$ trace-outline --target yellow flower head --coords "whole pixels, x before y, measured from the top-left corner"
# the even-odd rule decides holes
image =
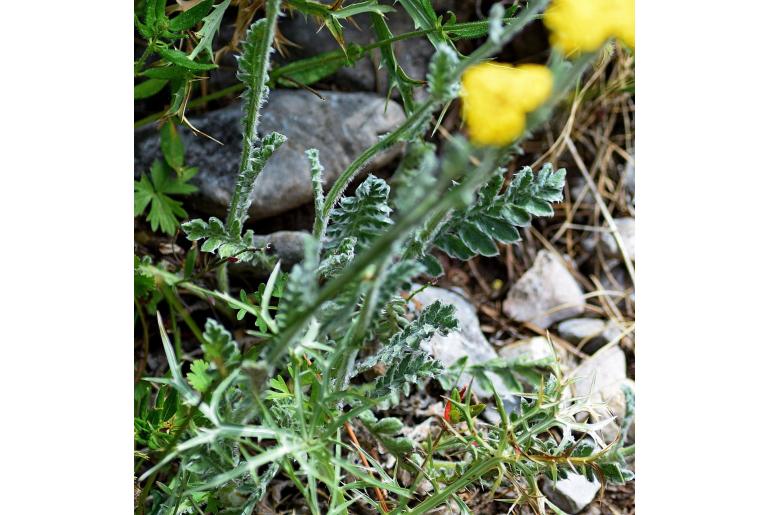
[[[609,37],[617,37],[630,47],[634,48],[635,31],[634,0],[554,0],[544,13],[543,20],[551,35],[551,44],[566,54],[597,51]]]
[[[463,116],[466,123],[471,141],[478,145],[503,146],[511,143],[524,132],[526,125],[526,115],[541,106],[550,96],[553,85],[552,74],[547,67],[539,65],[524,65],[516,67],[506,64],[484,63],[469,68],[463,75],[462,82]]]

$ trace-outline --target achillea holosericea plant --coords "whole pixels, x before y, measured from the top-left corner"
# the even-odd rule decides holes
[[[286,274],[276,262],[268,279],[256,292],[231,295],[227,283],[227,261],[267,264],[270,260],[244,228],[256,178],[286,138],[279,133],[259,134],[259,111],[268,97],[277,20],[288,7],[320,17],[328,30],[341,37],[338,18],[356,11],[371,14],[380,37],[391,38],[383,14],[392,9],[373,0],[336,8],[306,0],[266,0],[265,13],[246,33],[238,74],[245,91],[242,155],[227,218],[186,221],[181,228],[201,252],[214,255],[207,270],[197,270],[195,256],[178,269],[135,260],[135,273],[144,295],[158,288],[153,307],[163,300],[186,315],[176,295],[181,291],[205,301],[231,319],[249,322],[250,347],[213,317],[200,329],[183,317],[201,346],[186,373],[181,345],[170,337],[159,312],[157,320],[169,374],[140,381],[136,394],[137,511],[143,513],[255,513],[271,482],[280,480],[297,491],[309,513],[426,513],[450,502],[469,512],[460,494],[472,487],[490,494],[506,491],[506,502],[543,513],[554,505],[540,493],[540,478],[564,478],[569,471],[617,484],[634,477],[625,464],[634,447],[625,447],[625,433],[608,443],[599,432],[610,420],[586,421],[599,407],[592,399],[573,396],[556,359],[499,361],[487,369],[475,364],[474,375],[496,374],[517,387],[518,408],[509,410],[494,390],[487,403],[477,402],[467,385],[451,385],[460,372],[435,360],[421,345],[435,335],[446,335],[459,329],[453,306],[438,302],[416,306],[412,298],[429,277],[444,273],[437,252],[462,260],[498,254],[498,243],[515,243],[534,217],[553,215],[553,204],[562,200],[566,172],[547,164],[506,176],[515,144],[545,121],[561,97],[573,87],[603,41],[611,35],[626,38],[628,12],[618,8],[589,43],[569,37],[564,9],[577,9],[575,23],[604,20],[566,1],[545,17],[559,47],[547,64],[512,66],[489,61],[525,26],[541,15],[547,1],[535,0],[518,12],[495,4],[487,21],[462,27],[440,20],[426,0],[399,1],[436,50],[426,78],[427,90],[421,101],[410,95],[414,85],[387,52],[385,59],[391,85],[400,92],[407,107],[404,122],[365,151],[324,191],[324,148],[308,149],[315,214],[313,230],[304,241],[304,258]],[[378,406],[395,404],[412,388],[421,388],[432,379],[448,385],[440,432],[419,443],[401,433],[402,421],[374,414]],[[373,157],[399,142],[407,149],[391,183],[370,175],[348,197],[343,193]],[[460,98],[468,137],[452,134],[440,152],[427,139],[437,114]],[[222,18],[217,6],[204,2],[211,8],[193,57],[211,56],[210,24]],[[168,51],[165,33],[148,29],[163,12],[159,6],[142,26],[171,63],[180,57]],[[468,56],[458,53],[451,34],[488,35]],[[390,455],[393,466],[357,440],[355,426]],[[217,289],[206,288],[198,278],[216,266],[219,271]],[[501,420],[495,425],[478,419],[488,404]],[[577,48],[584,54],[570,63],[559,52]],[[427,495],[416,488],[426,481],[434,491]],[[399,478],[403,470],[412,480],[407,484]]]

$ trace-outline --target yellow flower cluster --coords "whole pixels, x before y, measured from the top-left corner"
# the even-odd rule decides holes
[[[478,145],[503,146],[511,143],[524,132],[526,125],[526,115],[541,106],[550,96],[553,86],[553,78],[549,68],[539,65],[523,65],[516,67],[506,64],[484,63],[470,68],[463,74],[462,83],[463,116],[466,123],[471,141]]]
[[[543,20],[551,35],[551,44],[567,55],[598,50],[609,37],[616,37],[632,48],[634,47],[635,29],[634,0],[554,0],[544,13]]]

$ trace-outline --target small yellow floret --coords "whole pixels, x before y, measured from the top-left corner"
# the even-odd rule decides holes
[[[478,145],[504,146],[512,142],[524,132],[526,125],[526,114],[535,110],[549,98],[553,85],[553,79],[550,71],[547,67],[539,65],[524,65],[517,67],[505,64],[485,63],[470,68],[463,74],[462,81],[463,116],[466,122],[471,141]]]
[[[630,47],[634,47],[635,29],[634,0],[554,0],[544,13],[543,20],[550,33],[551,44],[566,54],[597,51],[609,37],[617,37]]]

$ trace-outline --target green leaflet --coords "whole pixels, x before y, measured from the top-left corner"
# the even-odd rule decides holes
[[[134,88],[134,100],[148,98],[159,92],[167,84],[168,80],[154,79],[149,79],[138,84]]]
[[[194,389],[201,393],[206,392],[214,380],[209,373],[209,364],[202,360],[195,360],[192,364],[188,373],[187,376],[188,381]]]
[[[184,53],[178,50],[167,48],[159,48],[157,51],[159,55],[171,63],[184,68],[194,71],[205,71],[217,68],[217,65],[197,62],[191,59]]]
[[[213,11],[207,16],[203,18],[204,24],[200,31],[196,32],[196,36],[199,38],[199,42],[190,54],[190,58],[194,59],[200,52],[204,52],[212,62],[214,57],[212,46],[214,38],[220,27],[223,16],[225,11],[230,4],[230,0],[226,0],[214,7]]]

